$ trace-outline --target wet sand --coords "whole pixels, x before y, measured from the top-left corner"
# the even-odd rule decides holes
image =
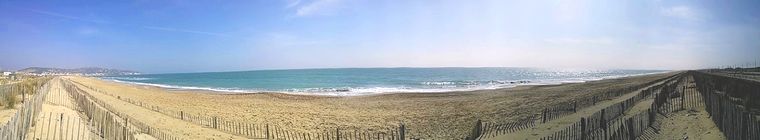
[[[250,123],[275,125],[291,131],[302,132],[319,132],[337,127],[342,129],[377,130],[394,129],[401,123],[406,124],[408,138],[431,138],[444,139],[461,138],[471,130],[476,120],[480,119],[486,122],[508,122],[515,119],[539,113],[541,109],[552,104],[567,101],[571,99],[589,96],[620,88],[644,83],[669,76],[676,73],[659,74],[593,81],[589,82],[554,85],[522,86],[502,89],[435,93],[405,93],[342,97],[295,95],[276,93],[237,94],[208,91],[175,90],[149,86],[125,84],[85,77],[66,77],[66,78],[115,95],[172,110],[218,117],[224,119]]]

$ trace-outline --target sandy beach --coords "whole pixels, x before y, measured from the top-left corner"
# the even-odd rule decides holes
[[[122,98],[126,98],[161,107],[168,110],[182,111],[189,114],[196,114],[219,117],[228,120],[258,124],[274,125],[290,131],[305,132],[316,132],[338,128],[350,130],[382,130],[393,129],[403,123],[408,128],[407,137],[438,138],[453,138],[465,136],[479,118],[485,122],[508,122],[521,117],[539,113],[541,108],[557,103],[581,97],[589,96],[624,87],[641,84],[672,75],[672,73],[667,73],[576,83],[553,85],[519,86],[514,88],[487,90],[434,93],[405,93],[342,97],[295,95],[275,93],[234,94],[209,91],[187,90],[174,90],[150,86],[126,84],[96,79],[97,78],[69,76],[62,78],[80,83]],[[81,88],[92,94],[104,94],[85,88]],[[105,95],[95,97],[110,98]]]
[[[760,140],[760,39],[760,7],[760,0],[746,0],[731,2],[703,1],[585,1],[581,2],[488,0],[446,1],[299,0],[185,1],[37,1],[12,0],[0,2],[0,61],[0,140],[46,140],[69,139],[126,140],[522,140],[660,139]]]

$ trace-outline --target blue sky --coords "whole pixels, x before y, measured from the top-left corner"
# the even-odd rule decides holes
[[[523,67],[618,69],[692,69],[737,64],[755,63],[760,57],[760,14],[759,1],[674,1],[648,0],[626,1],[566,0],[539,1],[533,0],[430,0],[252,0],[230,1],[175,0],[165,1],[144,0],[128,1],[67,1],[2,0],[0,7],[0,68],[13,70],[33,66],[72,68],[93,66],[135,70],[151,73],[157,73],[307,68],[370,67]]]

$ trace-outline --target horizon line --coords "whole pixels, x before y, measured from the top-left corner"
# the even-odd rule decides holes
[[[284,68],[280,69],[276,68],[268,69],[263,69],[241,70],[217,71],[208,71],[186,72],[178,72],[156,73],[149,73],[139,72],[143,75],[166,74],[184,74],[207,73],[215,73],[238,72],[263,71],[274,71],[297,70],[317,70],[338,69],[405,69],[403,68],[410,69],[414,69],[437,68],[513,68],[536,69],[574,69],[597,70],[641,70],[664,71],[679,71],[674,69],[642,69],[620,68],[610,68],[606,69],[600,68],[559,68],[537,67],[517,67],[495,66],[479,66],[475,67],[475,66],[471,67],[467,66],[445,66],[441,67],[326,67],[304,68]]]

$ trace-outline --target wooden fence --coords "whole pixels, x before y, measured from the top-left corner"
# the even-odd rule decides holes
[[[760,122],[755,102],[760,92],[760,82],[740,78],[694,71],[688,71],[687,75],[672,84],[663,85],[660,92],[656,92],[654,101],[648,110],[627,118],[617,118],[605,121],[599,121],[598,126],[594,126],[595,118],[584,118],[564,129],[543,138],[543,140],[597,140],[618,139],[622,140],[653,139],[659,128],[659,120],[667,116],[674,111],[693,109],[704,107],[713,121],[728,139],[745,140],[755,140],[760,139]]]
[[[681,108],[685,110],[695,110],[699,108],[704,108],[704,102],[703,104],[704,99],[697,89],[697,86],[695,81],[694,80],[693,76],[690,76],[685,79],[689,79],[683,82],[687,86],[683,86],[681,89],[680,92],[684,98],[680,101],[682,107]]]
[[[637,102],[649,96],[654,92],[659,91],[662,85],[654,85],[663,81],[672,82],[683,74],[676,74],[642,84],[614,90],[601,94],[587,97],[553,105],[542,110],[540,114],[536,114],[530,117],[524,118],[513,122],[501,123],[484,123],[480,121],[476,122],[476,125],[466,139],[480,139],[489,138],[533,127],[537,123],[543,123],[571,114],[576,113],[578,110],[592,106],[601,101],[615,98],[638,90],[647,87],[634,97],[623,102],[615,104],[593,115],[588,120],[603,120],[607,121],[615,119],[619,116],[626,110],[631,107]]]
[[[760,82],[745,79],[730,77],[702,72],[692,71],[698,90],[704,98],[704,102],[707,111],[710,115],[710,117],[716,125],[724,134],[728,139],[737,140],[755,140],[760,139],[760,120],[758,120],[758,98],[760,95]]]
[[[758,93],[760,90],[760,86],[759,86],[760,81],[745,79],[730,77],[720,74],[716,74],[694,71],[693,70],[693,75],[695,75],[695,79],[700,85],[709,87],[710,90],[720,91],[720,93],[730,97],[731,101],[742,106],[746,107],[748,111],[753,112],[760,112],[760,93]]]
[[[655,123],[654,120],[656,112],[650,109],[627,118],[621,118],[621,117],[607,121],[606,122],[598,119],[587,118],[583,118],[579,121],[561,130],[547,136],[540,139],[544,140],[606,140],[610,139],[619,140],[634,140],[640,137],[655,134],[651,129]]]
[[[467,138],[488,138],[513,132],[525,129],[534,127],[536,122],[539,120],[539,115],[534,116],[508,123],[483,123],[480,121],[476,122],[476,125],[480,125],[480,127],[476,126],[480,130],[477,130]]]
[[[175,111],[152,105],[128,98],[114,95],[102,90],[73,81],[67,86],[75,90],[79,87],[84,87],[92,91],[107,95],[129,103],[138,106],[158,112],[165,115],[225,132],[242,136],[253,139],[305,139],[309,140],[332,139],[345,139],[349,140],[358,139],[367,139],[390,140],[405,139],[407,129],[402,125],[396,126],[395,129],[381,130],[367,130],[345,129],[335,128],[329,129],[325,129],[321,132],[315,133],[307,133],[288,130],[282,127],[266,124],[255,124],[246,122],[232,121],[214,116],[200,115],[202,114],[195,115],[181,111]],[[149,132],[153,128],[137,123],[136,126],[145,132]],[[112,110],[108,104],[103,103],[96,98],[91,98],[106,108]],[[81,95],[89,95],[84,91],[79,89],[71,92],[83,93]]]
[[[46,94],[49,89],[49,85],[46,84],[35,88],[37,88],[36,92],[33,96],[30,101],[26,101],[16,112],[9,121],[4,124],[0,127],[0,139],[6,140],[17,139],[25,139],[28,131],[31,126],[35,125],[33,121],[39,114],[39,110],[40,110]]]
[[[731,69],[715,69],[701,70],[701,72],[709,72],[709,73],[723,76],[728,77],[743,79],[750,80],[756,80],[754,81],[760,80],[760,68],[756,67],[755,68],[751,68]]]
[[[683,96],[679,93],[683,93],[681,92],[676,91],[679,89],[679,85],[683,84],[685,80],[684,79],[686,78],[682,78],[675,82],[678,82],[674,84],[665,85],[658,94],[656,94],[654,101],[651,108],[654,108],[656,113],[658,113],[662,115],[665,115],[671,112],[675,111],[679,109],[683,109],[677,101],[681,101],[683,99],[676,99]]]
[[[46,96],[45,101],[46,104],[61,106],[74,110],[78,109],[77,108],[77,104],[74,101],[73,96],[69,94],[64,94],[64,90],[58,89],[52,90],[52,88]]]
[[[610,139],[623,140],[634,140],[646,134],[652,134],[648,128],[653,128],[655,122],[657,111],[656,100],[651,106],[653,107],[627,118],[623,118],[625,112],[641,101],[652,96],[656,98],[660,96],[673,94],[681,78],[681,73],[676,77],[672,77],[661,84],[652,86],[645,89],[638,93],[634,96],[624,101],[612,105],[595,113],[588,117],[582,118],[580,120],[561,130],[541,138],[543,140],[606,140]]]
[[[113,107],[99,99],[91,97],[91,95],[86,94],[76,87],[68,83],[64,83],[63,85],[70,97],[77,105],[74,109],[83,113],[87,118],[92,131],[94,131],[94,136],[104,139],[127,140],[134,140],[138,134],[146,134],[160,140],[176,140],[180,138],[171,135],[164,130],[155,128],[136,120],[125,114],[117,112]]]
[[[111,94],[106,91],[95,88],[94,87],[82,84],[75,81],[70,81],[79,86],[84,87],[95,92],[113,97],[131,104],[155,111],[163,114],[169,116],[182,120],[201,125],[202,126],[219,130],[226,132],[245,136],[249,138],[260,139],[264,139],[269,138],[269,130],[270,126],[265,124],[263,125],[244,122],[239,122],[231,121],[218,117],[214,116],[210,116],[199,114],[195,114],[187,113],[183,111],[176,111],[149,104],[136,100]],[[276,133],[272,135],[277,135],[281,133]]]
[[[671,80],[681,76],[683,74],[676,74],[670,76],[652,81],[638,85],[626,87],[601,94],[579,99],[563,103],[561,103],[545,108],[542,112],[542,121],[543,123],[574,113],[578,110],[588,107],[592,106],[601,101],[616,98],[625,94],[633,92],[638,90],[655,84],[667,80]]]
[[[89,129],[88,122],[79,118],[75,116],[69,116],[62,114],[55,114],[50,112],[48,113],[43,113],[38,119],[37,124],[31,132],[31,138],[35,140],[54,140],[58,139],[69,140],[89,139],[98,138],[93,136],[95,133]]]

